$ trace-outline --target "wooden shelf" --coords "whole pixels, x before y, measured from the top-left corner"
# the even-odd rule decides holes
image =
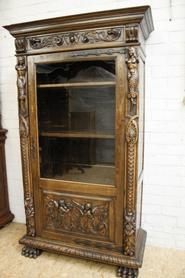
[[[85,82],[63,83],[47,84],[40,84],[36,86],[39,88],[61,88],[65,87],[65,88],[82,87],[96,87],[101,86],[99,87],[111,86],[115,86],[115,81],[105,81],[103,82]]]
[[[41,131],[40,136],[47,137],[65,138],[92,138],[109,139],[113,139],[116,137],[112,134],[98,133],[94,132],[82,131],[67,131],[57,132],[53,132],[49,131],[51,132],[42,132]]]

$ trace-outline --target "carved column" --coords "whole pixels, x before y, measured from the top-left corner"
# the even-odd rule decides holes
[[[23,173],[24,193],[25,209],[26,215],[27,235],[31,236],[35,236],[35,215],[34,208],[32,183],[30,171],[31,166],[30,163],[30,146],[29,131],[28,108],[27,84],[27,75],[26,56],[17,56],[17,63],[16,67],[17,73],[17,84],[18,92],[19,114],[20,137],[21,145],[22,165]],[[24,49],[23,44],[16,42],[16,50],[20,45]],[[20,41],[23,42],[23,40]],[[19,52],[21,51],[16,51]]]
[[[124,219],[124,254],[128,256],[135,256],[136,238],[136,190],[137,184],[136,180],[137,174],[136,172],[137,168],[137,152],[138,130],[138,102],[137,104],[138,96],[138,61],[135,48],[131,47],[128,50],[128,54],[126,62],[127,63],[128,73],[127,77],[128,79],[127,110],[127,119],[128,119],[126,127],[127,160],[126,197],[126,205]]]

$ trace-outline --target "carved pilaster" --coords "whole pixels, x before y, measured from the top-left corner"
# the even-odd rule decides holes
[[[126,200],[126,206],[124,222],[124,254],[130,256],[134,256],[135,252],[135,246],[136,226],[136,214],[135,201],[136,195],[135,197],[136,185],[136,154],[137,148],[136,144],[138,139],[138,128],[136,120],[139,116],[134,116],[132,117],[131,117],[127,124],[126,130],[127,152],[127,177]]]
[[[17,63],[16,67],[17,73],[17,84],[18,92],[19,114],[20,137],[21,145],[22,165],[23,171],[23,175],[25,202],[26,219],[27,229],[27,235],[31,236],[35,236],[35,229],[34,206],[32,192],[32,185],[30,173],[30,159],[29,134],[29,130],[28,109],[27,86],[27,73],[26,60],[24,56],[18,56],[17,59]]]
[[[126,195],[126,205],[124,217],[124,254],[128,256],[135,256],[136,228],[136,188],[137,152],[138,130],[138,119],[137,110],[138,102],[137,104],[138,96],[138,61],[135,48],[131,47],[128,50],[128,57],[126,61],[128,69],[128,87],[127,104],[128,102],[127,109],[127,115],[128,121],[126,127],[126,133],[127,155],[127,172]]]

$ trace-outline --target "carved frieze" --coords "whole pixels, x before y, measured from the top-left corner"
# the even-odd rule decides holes
[[[17,63],[16,67],[17,73],[17,85],[18,91],[19,113],[19,122],[20,130],[21,152],[22,157],[23,175],[24,186],[25,204],[26,217],[27,231],[27,235],[31,236],[35,236],[35,224],[34,211],[33,192],[30,174],[30,159],[29,136],[29,131],[28,110],[27,87],[26,88],[27,78],[27,73],[26,60],[24,56],[17,56]]]
[[[112,42],[121,39],[123,40],[123,28],[119,27],[121,28],[112,28],[110,29],[96,30],[80,31],[64,33],[51,35],[43,36],[32,37],[28,38],[29,46],[29,48],[34,50],[39,49],[55,47],[66,47],[81,44],[90,44],[102,42]]]
[[[131,115],[133,115],[137,113],[137,106],[138,88],[138,80],[139,82],[138,73],[138,65],[139,61],[137,57],[136,50],[134,47],[130,47],[129,49],[128,47],[128,56],[126,60],[128,71],[128,77],[127,75],[128,81],[128,95],[127,95],[129,103],[129,111]]]
[[[106,202],[101,205],[93,204],[93,202],[84,202],[78,201],[71,199],[64,199],[56,200],[51,198],[47,196],[45,199],[46,221],[47,227],[52,227],[56,229],[59,229],[70,232],[75,232],[94,235],[101,236],[108,236],[108,203]]]

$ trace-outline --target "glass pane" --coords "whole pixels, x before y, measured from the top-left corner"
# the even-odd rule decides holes
[[[65,84],[61,84],[61,86],[55,86],[54,81],[49,87],[47,82],[47,87],[39,87],[44,83],[44,79],[37,89],[38,120],[39,130],[40,169],[41,177],[91,183],[107,184],[111,185],[114,184],[115,168],[115,138],[114,134],[115,126],[115,83],[107,84],[106,81],[107,72],[111,71],[114,72],[113,62],[95,62],[82,62],[82,69],[78,62],[78,71],[75,67],[76,72],[72,82],[68,80]],[[59,64],[59,67],[66,70],[66,76],[71,76],[70,69],[72,63]],[[90,86],[85,85],[85,81],[96,79],[101,71],[101,84],[94,81]],[[100,67],[96,77],[96,71],[90,71],[89,69],[96,68],[97,64],[104,66]],[[44,65],[38,65],[38,79],[40,83],[40,68]],[[84,80],[76,86],[73,80]],[[112,81],[115,78],[112,72]],[[61,70],[61,80],[63,73]],[[49,67],[54,65],[45,65]],[[105,71],[105,77],[102,75]]]
[[[79,62],[60,63],[52,64],[41,64],[37,66],[37,80],[38,84],[47,84],[58,83],[77,82],[106,81],[114,81],[115,77],[115,69],[113,61],[87,61],[85,62],[81,61]]]

